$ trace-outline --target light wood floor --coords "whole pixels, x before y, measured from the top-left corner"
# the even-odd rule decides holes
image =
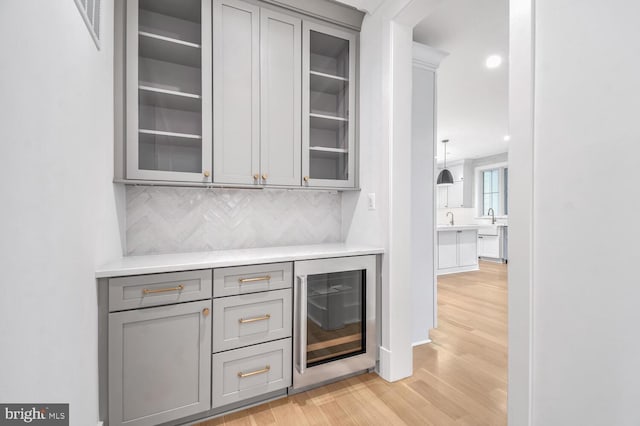
[[[352,378],[320,388],[202,423],[198,426],[229,425],[373,425],[493,426],[506,425],[507,351],[507,266],[481,261],[481,271],[439,277],[438,289],[439,327],[431,331],[432,343],[414,348],[414,376],[389,384],[373,373]]]

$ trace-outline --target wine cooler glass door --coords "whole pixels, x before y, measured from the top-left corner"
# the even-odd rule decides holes
[[[298,376],[298,383],[294,380],[294,389],[301,385],[306,386],[316,383],[314,377],[322,381],[370,368],[375,365],[375,347],[376,337],[375,314],[375,256],[358,256],[360,257],[297,262],[296,267],[297,280],[296,287],[294,362],[295,362],[294,376]]]

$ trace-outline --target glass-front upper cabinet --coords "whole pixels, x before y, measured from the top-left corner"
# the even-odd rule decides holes
[[[212,145],[211,96],[211,0],[128,0],[127,5],[127,49],[126,101],[127,179],[197,182],[211,182]]]
[[[356,79],[356,34],[311,22],[303,22],[303,108],[302,121],[303,159],[302,164],[303,186],[314,187],[355,187],[355,141],[356,115],[355,111]]]

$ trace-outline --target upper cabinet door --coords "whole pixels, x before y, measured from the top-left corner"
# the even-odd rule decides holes
[[[211,151],[212,147],[211,120],[211,50],[210,46],[211,34],[211,0],[170,0],[159,2],[148,0],[129,0],[127,4],[127,66],[126,83],[128,88],[126,98],[127,179],[199,182],[211,182]]]
[[[355,187],[355,170],[356,146],[355,142],[356,116],[355,106],[356,86],[356,34],[315,23],[304,22],[303,35],[303,69],[302,146],[303,152],[302,164],[303,186],[330,187]]]
[[[260,50],[261,54],[261,131],[260,150],[261,154],[260,171],[262,183],[269,185],[300,185],[301,181],[301,34],[301,20],[296,18],[263,8],[261,14]]]
[[[236,184],[259,184],[260,170],[259,134],[260,116],[260,50],[260,7],[237,0],[214,0],[213,21],[213,43],[214,141],[214,182]]]

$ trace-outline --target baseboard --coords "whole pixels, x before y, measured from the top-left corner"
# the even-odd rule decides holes
[[[384,380],[390,381],[391,371],[390,372],[391,367],[390,364],[391,353],[392,352],[381,346],[379,348],[379,374]]]
[[[437,270],[436,273],[437,276],[453,274],[467,272],[471,272],[480,270],[479,265],[471,265],[473,266],[458,267],[454,268]]]
[[[433,341],[430,339],[425,339],[427,340],[417,341],[419,342],[415,342],[411,345],[414,347],[430,343]]]

